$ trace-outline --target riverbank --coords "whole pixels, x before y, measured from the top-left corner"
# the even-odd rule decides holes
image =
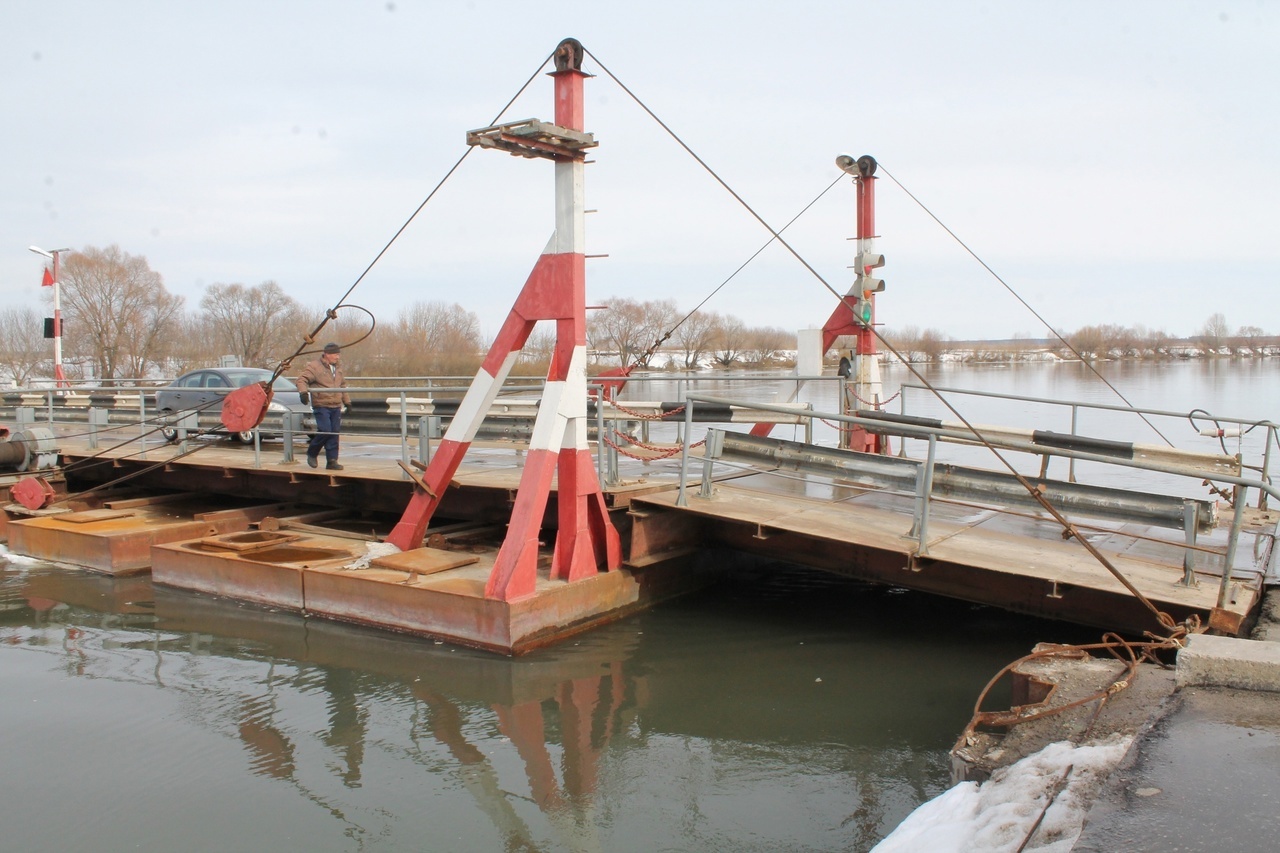
[[[1014,726],[1005,737],[972,734],[952,751],[957,774],[968,778],[918,809],[874,849],[875,853],[1026,850],[1095,853],[1215,849],[1274,850],[1272,793],[1280,782],[1280,766],[1273,760],[1280,743],[1280,617],[1280,590],[1270,591],[1250,640],[1240,640],[1204,635],[1190,636],[1172,669],[1144,663],[1109,690],[1106,682],[1125,669],[1118,660],[1055,658],[1023,673],[1046,688],[1045,707],[1068,707],[1066,711]],[[1105,698],[1069,707],[1101,685]]]

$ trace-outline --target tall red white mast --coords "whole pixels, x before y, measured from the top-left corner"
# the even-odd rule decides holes
[[[555,165],[555,229],[462,402],[407,509],[387,540],[404,551],[420,546],[430,520],[479,427],[538,320],[550,320],[556,323],[556,345],[507,533],[486,587],[486,597],[510,601],[534,593],[541,524],[555,477],[557,484],[558,527],[551,568],[552,579],[575,580],[621,564],[620,537],[610,521],[587,443],[587,423],[584,170],[586,150],[597,145],[592,135],[584,131],[583,48],[575,39],[565,39],[555,52],[555,124],[526,120],[468,132],[468,143],[503,150],[521,157],[551,159]]]

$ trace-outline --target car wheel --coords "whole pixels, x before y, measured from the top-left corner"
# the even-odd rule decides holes
[[[248,431],[243,431],[235,433],[234,438],[239,442],[243,444],[252,444],[254,440],[254,432],[250,430]]]
[[[178,439],[178,431],[172,424],[170,419],[172,414],[171,410],[166,410],[161,414],[162,420],[159,431],[164,440],[169,443],[175,443]]]

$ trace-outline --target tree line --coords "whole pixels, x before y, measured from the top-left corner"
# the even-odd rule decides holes
[[[292,355],[327,309],[302,305],[275,282],[211,284],[192,309],[181,296],[170,293],[144,257],[131,255],[114,245],[71,253],[61,263],[60,284],[64,325],[64,368],[70,378],[109,380],[175,376],[191,369],[217,364],[222,355],[233,355],[245,366],[274,368]],[[649,369],[690,370],[708,367],[779,367],[794,364],[795,331],[770,326],[751,327],[735,316],[709,311],[682,312],[675,301],[612,297],[588,315],[588,342],[595,370],[623,365]],[[880,333],[904,359],[915,362],[936,361],[946,356],[978,361],[1014,360],[1030,352],[1053,352],[1067,358],[1184,358],[1193,347],[1202,355],[1260,355],[1280,352],[1280,342],[1252,324],[1231,329],[1222,313],[1214,313],[1190,340],[1138,326],[1098,325],[1040,340],[1022,336],[1009,341],[957,342],[936,329],[886,328]],[[340,315],[325,332],[325,341],[361,342],[343,352],[349,374],[367,376],[471,376],[488,350],[477,315],[452,302],[417,302],[375,324],[363,315]],[[0,372],[20,386],[52,374],[51,345],[44,337],[44,320],[32,308],[0,308]],[[525,375],[543,374],[554,352],[554,330],[546,323],[530,337],[513,372]],[[852,339],[840,339],[837,350],[853,348]]]
[[[112,246],[65,254],[60,265],[64,370],[71,379],[121,380],[176,376],[188,370],[215,365],[223,355],[235,355],[243,366],[274,368],[295,353],[304,338],[327,312],[325,308],[300,304],[276,282],[210,284],[194,307],[165,287],[162,276],[145,259]],[[615,297],[588,317],[588,339],[599,369],[624,364],[651,368],[662,353],[661,365],[694,368],[703,364],[764,366],[776,363],[794,346],[794,335],[780,328],[750,328],[736,317],[701,311],[683,318],[674,300],[644,301]],[[343,352],[348,374],[372,376],[468,376],[475,373],[488,349],[477,315],[454,302],[417,302],[376,323],[355,312],[342,312],[324,331],[324,341],[360,342]],[[44,320],[34,308],[0,308],[0,373],[19,386],[52,375],[52,346],[44,336]],[[532,375],[545,372],[554,350],[554,329],[543,323],[527,343],[513,372]]]

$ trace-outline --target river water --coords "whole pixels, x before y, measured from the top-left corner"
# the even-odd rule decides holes
[[[1098,632],[894,589],[875,588],[817,573],[767,567],[516,660],[155,587],[145,578],[115,579],[8,555],[0,561],[0,732],[5,772],[0,849],[51,850],[816,851],[869,849],[913,809],[949,786],[949,751],[987,679],[1038,641],[1095,641]],[[1280,371],[1272,362],[1113,366],[1111,379],[1138,405],[1263,419],[1271,417]],[[1024,366],[1012,368],[944,368],[928,378],[946,385],[1083,400],[1105,399],[1076,366]],[[965,417],[996,423],[995,412],[978,403]],[[899,367],[886,373],[887,394],[906,376]],[[909,413],[928,406],[908,393]]]

